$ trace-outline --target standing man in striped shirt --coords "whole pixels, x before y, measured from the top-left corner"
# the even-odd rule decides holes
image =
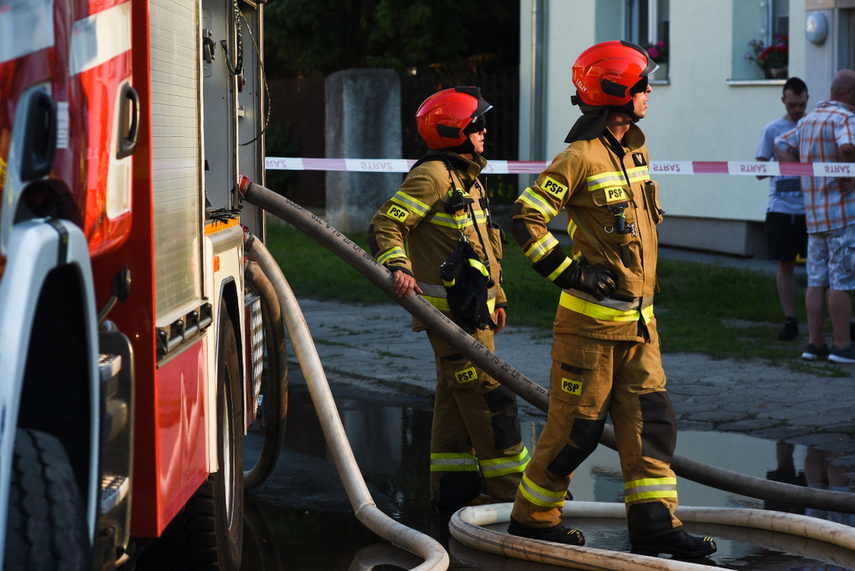
[[[852,177],[802,176],[808,239],[806,308],[810,341],[801,357],[812,360],[828,355],[828,361],[839,363],[855,363],[855,347],[850,334],[852,311],[850,291],[855,289],[855,196]],[[781,162],[855,162],[855,70],[841,70],[832,81],[829,100],[821,102],[791,130],[776,139],[776,152]],[[833,343],[829,351],[823,335],[826,293],[833,332]]]

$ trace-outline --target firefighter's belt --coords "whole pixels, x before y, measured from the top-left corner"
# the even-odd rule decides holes
[[[646,324],[653,318],[653,296],[638,298],[628,301],[606,298],[602,300],[597,300],[592,296],[576,289],[563,290],[560,299],[560,305],[572,311],[597,319],[605,321],[616,321],[625,322],[642,320]]]
[[[422,296],[432,305],[440,311],[450,312],[450,308],[446,298],[447,296],[446,288],[442,285],[418,283],[423,293]],[[498,285],[488,289],[487,296],[487,302],[488,308],[491,314],[495,311],[495,300],[498,290]]]

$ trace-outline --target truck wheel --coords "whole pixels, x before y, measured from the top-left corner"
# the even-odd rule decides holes
[[[217,569],[223,571],[236,571],[240,569],[242,556],[244,502],[243,467],[243,445],[239,404],[242,398],[241,375],[236,337],[225,306],[220,307],[221,323],[218,354],[217,440],[219,470],[208,477],[182,510],[165,529],[163,535],[143,552],[135,568],[143,570],[186,570]]]
[[[219,350],[220,360],[218,364],[218,386],[220,390],[218,396],[218,462],[220,469],[213,475],[214,503],[217,546],[221,569],[240,569],[243,538],[244,492],[243,461],[243,437],[241,407],[243,397],[242,376],[238,354],[238,346],[233,327],[225,307],[221,305],[221,326]]]
[[[92,568],[91,551],[86,532],[87,525],[81,498],[69,460],[64,448],[58,439],[46,433],[18,428],[16,435],[9,499],[9,507],[3,569],[28,570],[75,570]]]

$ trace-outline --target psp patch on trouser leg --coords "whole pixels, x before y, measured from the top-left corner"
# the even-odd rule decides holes
[[[428,335],[435,353],[437,365],[437,381],[431,451],[431,455],[469,453],[476,459],[487,492],[494,501],[510,501],[514,495],[523,471],[528,461],[528,453],[523,444],[520,433],[516,397],[449,344],[429,332]],[[494,350],[492,331],[480,331],[472,335],[489,350]],[[442,493],[439,473],[432,466],[431,485],[434,500]]]

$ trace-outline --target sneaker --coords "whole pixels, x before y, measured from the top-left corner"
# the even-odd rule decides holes
[[[569,545],[580,546],[585,545],[585,539],[581,531],[573,528],[569,528],[561,524],[545,528],[536,528],[525,525],[511,518],[508,528],[508,534],[522,537],[547,541]]]
[[[715,552],[717,548],[715,541],[710,537],[699,537],[690,535],[684,529],[675,532],[641,541],[636,541],[632,543],[631,553],[656,557],[661,553],[666,553],[682,559],[693,559],[705,557]]]
[[[794,340],[798,335],[798,325],[795,319],[789,318],[785,322],[783,327],[779,333],[777,339],[783,341]]]
[[[823,345],[821,348],[817,348],[814,344],[808,344],[801,355],[801,358],[805,360],[812,361],[820,360],[829,356],[830,352],[827,345]]]
[[[855,363],[855,341],[843,349],[841,349],[833,345],[828,358],[829,361],[837,363]]]

